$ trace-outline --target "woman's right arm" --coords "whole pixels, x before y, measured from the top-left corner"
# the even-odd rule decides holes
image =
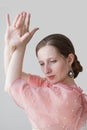
[[[16,48],[11,57],[9,62],[8,67],[6,70],[6,75],[5,90],[8,91],[10,90],[8,89],[12,86],[11,85],[16,79],[21,78],[25,76],[26,78],[25,74],[26,76],[27,74],[22,73],[23,61],[26,48],[27,43],[30,41],[34,34],[38,29],[38,28],[33,29],[30,33],[28,30],[30,22],[30,14],[27,15],[26,13],[22,13],[18,15],[14,21],[12,25],[10,25],[9,20],[8,18],[7,23],[8,23],[7,25],[8,27],[6,28],[9,28],[9,30],[7,33],[8,35],[7,39],[8,43],[11,47],[15,47]],[[27,22],[25,21],[26,19],[26,14],[27,16]],[[13,27],[13,31],[12,29]],[[10,29],[11,28],[11,31]],[[5,59],[6,61],[6,58]]]
[[[25,50],[25,46],[24,48],[22,47],[23,48],[16,49],[12,56],[9,64],[7,73],[6,78],[5,86],[5,90],[9,91],[9,87],[11,87],[11,84],[17,79],[22,77],[22,69],[24,54]]]

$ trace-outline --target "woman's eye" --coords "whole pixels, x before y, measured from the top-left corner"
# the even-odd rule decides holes
[[[50,62],[55,63],[57,62],[57,60],[53,60]]]
[[[43,66],[44,64],[45,63],[40,63],[40,66]]]

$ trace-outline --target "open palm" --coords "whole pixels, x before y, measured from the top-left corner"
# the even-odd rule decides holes
[[[13,47],[25,46],[31,39],[36,31],[38,30],[38,28],[34,28],[30,33],[28,29],[29,29],[30,21],[30,14],[25,13],[27,12],[22,12],[22,13],[17,15],[12,24],[11,24],[9,15],[7,15],[6,19],[7,17],[7,27],[5,35],[5,43],[10,46]]]

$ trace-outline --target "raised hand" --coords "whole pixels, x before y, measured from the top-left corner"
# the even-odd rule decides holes
[[[35,28],[31,31],[29,31],[30,21],[30,14],[25,13],[27,12],[22,12],[22,13],[17,15],[12,24],[11,25],[9,13],[6,18],[7,27],[5,35],[5,41],[6,45],[11,47],[16,48],[24,46],[30,41],[34,34],[38,29],[39,28]]]
[[[34,34],[38,29],[39,28],[35,28],[31,31],[29,31],[30,21],[30,14],[25,13],[27,12],[23,12],[19,14],[15,17],[15,18],[11,24],[9,13],[6,17],[6,22],[7,26],[5,36],[5,41],[4,56],[4,64],[5,74],[7,73],[8,67],[11,60],[13,54],[18,47],[20,49],[25,48],[26,45],[33,36]]]

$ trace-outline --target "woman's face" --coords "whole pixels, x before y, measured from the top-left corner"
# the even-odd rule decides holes
[[[65,82],[63,81],[67,80],[68,76],[67,77],[68,70],[69,72],[70,65],[68,61],[68,58],[64,58],[56,49],[56,48],[50,45],[46,45],[48,46],[45,46],[39,49],[38,54],[38,60],[41,67],[41,69],[44,74],[49,81],[54,84],[60,82]]]

